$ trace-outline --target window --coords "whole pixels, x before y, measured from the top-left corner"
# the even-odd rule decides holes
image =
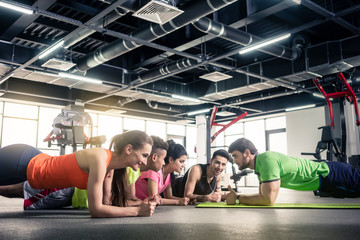
[[[286,124],[286,120],[285,116],[281,116],[281,117],[270,118],[265,120],[266,136],[266,151],[274,151],[282,153],[287,154],[287,145]]]
[[[276,130],[266,131],[266,137],[267,147],[267,151],[274,151],[279,152],[285,154],[287,154],[287,137],[285,129],[278,129],[280,130]]]
[[[140,119],[138,119],[124,118],[124,129],[129,130],[136,130],[145,131],[145,121]]]
[[[166,124],[161,122],[146,121],[146,133],[150,136],[152,135],[157,136],[163,139],[164,140],[166,140]]]
[[[255,146],[259,152],[265,152],[266,148],[265,141],[265,135],[264,120],[255,120],[257,121],[253,121],[245,122],[244,125],[244,137],[248,139],[252,142],[253,142]]]
[[[120,117],[111,116],[107,115],[99,115],[98,124],[98,135],[105,135],[107,140],[103,145],[104,148],[108,148],[112,137],[123,132],[122,129],[122,118]]]
[[[167,134],[172,135],[185,136],[185,126],[183,125],[171,124],[167,124]]]
[[[266,130],[270,130],[286,128],[286,120],[285,116],[281,116],[283,117],[279,117],[269,118],[265,120]]]
[[[2,147],[7,145],[21,143],[30,145],[34,147],[36,147],[37,132],[37,121],[35,120],[30,120],[20,119],[5,117],[4,119],[3,126],[2,143]]]
[[[16,117],[18,118],[33,119],[37,119],[38,117],[38,108],[37,106],[25,105],[21,104],[13,103],[6,102],[5,105],[4,112],[4,116]]]

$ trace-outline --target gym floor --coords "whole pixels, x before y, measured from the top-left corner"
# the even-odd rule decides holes
[[[56,210],[22,211],[23,199],[11,199],[0,197],[0,239],[136,239],[179,239],[183,240],[190,239],[302,239],[360,239],[360,209],[255,209],[233,208],[196,208],[192,205],[184,207],[178,206],[158,206],[153,217],[137,217],[106,219],[91,219],[87,210],[75,210],[68,208]],[[281,189],[277,202],[282,203],[360,203],[360,198],[352,199],[321,198],[313,196],[312,192],[301,192]],[[257,188],[242,188],[242,192],[247,193],[256,192]]]

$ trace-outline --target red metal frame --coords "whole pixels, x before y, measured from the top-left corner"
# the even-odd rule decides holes
[[[318,83],[317,79],[316,77],[313,81],[319,90],[325,98],[326,101],[328,105],[329,110],[329,114],[332,121],[330,125],[334,128],[335,128],[334,121],[333,110],[331,102],[328,98],[333,98],[344,97],[350,102],[354,103],[355,112],[356,116],[356,125],[359,126],[360,124],[360,120],[358,106],[357,99],[355,94],[351,87],[342,73],[340,72],[338,76],[341,81],[342,81],[346,88],[346,90],[341,92],[327,93],[325,91],[322,86]]]
[[[246,112],[243,113],[234,119],[229,123],[225,125],[223,124],[219,124],[214,122],[218,108],[214,106],[210,120],[210,128],[211,130],[212,126],[220,126],[224,127],[222,128],[214,134],[211,138],[211,143],[213,142],[218,135],[232,125],[238,121],[242,119],[249,114]]]

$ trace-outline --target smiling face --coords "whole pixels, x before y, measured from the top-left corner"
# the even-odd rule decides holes
[[[150,154],[152,149],[152,145],[148,144],[146,144],[140,149],[134,150],[132,146],[130,144],[129,149],[129,164],[132,169],[136,171],[137,171],[140,165],[146,165],[147,163],[147,159]]]
[[[235,162],[238,166],[240,171],[246,168],[249,168],[250,161],[249,154],[250,153],[248,149],[246,149],[244,153],[239,152],[241,151],[235,150],[234,150],[231,154],[234,160],[234,164]]]
[[[210,163],[211,170],[214,174],[216,176],[220,175],[226,167],[228,160],[224,157],[218,155],[211,159],[211,165]]]

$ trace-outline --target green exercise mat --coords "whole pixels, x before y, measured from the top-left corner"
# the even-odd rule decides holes
[[[239,205],[240,204],[232,205],[228,205],[224,202],[216,203],[211,202],[207,202],[205,203],[201,203],[197,204],[196,208],[293,208],[314,209],[360,209],[360,203],[358,204],[349,204],[343,203],[345,204],[335,203],[321,203],[323,204],[317,203],[314,204],[310,203],[277,203],[273,206],[259,206]]]

